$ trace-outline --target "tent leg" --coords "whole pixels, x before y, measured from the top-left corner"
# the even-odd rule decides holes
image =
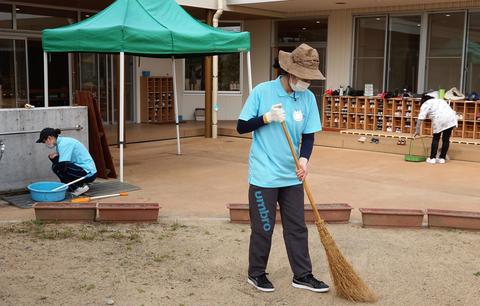
[[[120,155],[120,181],[123,182],[124,176],[124,168],[123,170],[124,164],[124,80],[124,52],[120,52],[120,87],[119,116],[119,133]]]
[[[248,51],[247,54],[247,65],[248,77],[248,81],[249,95],[252,91],[252,73],[251,62],[251,58],[250,51]]]
[[[213,56],[212,59],[212,138],[216,139],[218,136],[218,108],[219,110],[218,103],[218,56]]]
[[[181,155],[180,138],[179,126],[178,109],[178,99],[177,93],[176,74],[175,59],[172,55],[172,68],[173,82],[174,96],[173,98],[174,102],[175,120],[176,128],[177,148],[177,155]]]
[[[44,71],[44,107],[48,107],[49,106],[48,99],[48,56],[47,52],[43,52]]]

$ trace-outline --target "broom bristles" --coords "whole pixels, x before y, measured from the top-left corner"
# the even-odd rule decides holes
[[[310,191],[310,188],[306,180],[304,180],[304,187],[315,215],[316,223],[320,238],[326,252],[331,274],[337,294],[342,297],[351,301],[362,302],[373,302],[377,301],[377,297],[373,292],[360,278],[355,272],[352,267],[343,256],[339,250],[327,229],[316,207],[314,198]],[[300,169],[299,161],[288,131],[285,122],[282,122],[281,125],[290,148],[291,153],[295,161],[296,167]]]
[[[332,237],[328,231],[323,220],[316,222],[317,228],[328,259],[330,273],[334,284],[337,295],[351,301],[358,302],[375,302],[379,299],[375,294],[363,281],[356,273],[350,263],[345,258],[340,251]]]

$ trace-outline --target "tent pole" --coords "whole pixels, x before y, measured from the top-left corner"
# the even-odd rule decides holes
[[[252,73],[251,62],[251,58],[250,51],[248,51],[247,54],[247,65],[248,77],[248,81],[249,95],[252,91]]]
[[[216,55],[212,57],[212,138],[216,139],[218,137],[217,133],[218,134],[217,130],[218,130],[217,124],[218,120],[217,118],[219,106],[218,108],[218,56]]]
[[[179,126],[178,108],[178,104],[177,97],[178,99],[177,93],[176,74],[175,59],[172,55],[172,66],[173,84],[174,94],[173,99],[174,103],[175,119],[176,128],[177,148],[177,155],[181,155]]]
[[[124,73],[124,52],[120,52],[120,90],[119,113],[119,133],[120,155],[120,181],[123,182],[124,152],[124,78],[125,80]]]
[[[48,96],[48,56],[47,52],[45,52],[43,53],[44,71],[44,107],[48,107],[49,106]]]

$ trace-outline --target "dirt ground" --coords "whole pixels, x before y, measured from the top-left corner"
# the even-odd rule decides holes
[[[262,293],[253,289],[245,280],[249,231],[247,225],[235,225],[220,221],[168,222],[150,225],[43,225],[32,222],[0,225],[0,305],[104,305],[111,301],[118,305],[352,305],[352,303],[337,298],[334,293],[316,294],[291,287],[291,273],[281,235],[281,227],[276,228],[268,271],[277,291],[273,293]],[[478,233],[461,231],[365,229],[353,224],[347,225],[333,225],[329,227],[339,246],[358,272],[375,290],[381,298],[377,305],[477,305],[480,298],[480,275]],[[310,226],[310,251],[316,275],[331,284],[324,255],[315,228]]]
[[[158,202],[162,207],[158,224],[146,225],[86,225],[40,224],[32,221],[35,212],[0,203],[0,305],[105,305],[112,302],[119,305],[353,305],[336,297],[334,293],[316,294],[291,287],[291,274],[282,238],[281,225],[276,228],[268,270],[269,276],[276,287],[275,293],[259,293],[246,283],[249,226],[229,224],[226,203],[247,203],[247,164],[250,139],[225,138],[215,140],[192,138],[182,140],[183,156],[175,155],[175,142],[169,141],[128,145],[126,150],[125,180],[142,188],[126,197],[103,201],[144,202]],[[309,181],[318,203],[342,202],[354,206],[350,225],[328,225],[342,251],[359,273],[381,297],[377,305],[477,305],[480,298],[480,232],[425,229],[366,229],[361,227],[360,207],[415,208],[441,208],[479,211],[480,207],[478,182],[480,164],[455,161],[442,165],[407,163],[398,155],[315,147],[310,167]],[[315,227],[309,225],[311,254],[315,275],[331,284],[323,250]],[[114,156],[118,156],[118,151],[112,147]]]

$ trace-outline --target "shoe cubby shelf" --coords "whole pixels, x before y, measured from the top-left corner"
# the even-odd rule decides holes
[[[383,99],[379,97],[361,97],[339,96],[330,96],[326,95],[323,97],[322,120],[323,129],[336,131],[345,130],[357,130],[411,134],[414,133],[420,110],[420,99],[412,98],[395,98]],[[476,139],[480,139],[480,101],[465,101],[450,101],[451,108],[456,111],[458,119],[458,128],[454,129],[453,136],[459,138]],[[432,126],[431,121],[427,119],[422,126],[422,135],[432,135]]]
[[[172,77],[141,77],[140,85],[141,105],[141,123],[170,123],[175,121],[174,110],[174,102],[173,79]]]

